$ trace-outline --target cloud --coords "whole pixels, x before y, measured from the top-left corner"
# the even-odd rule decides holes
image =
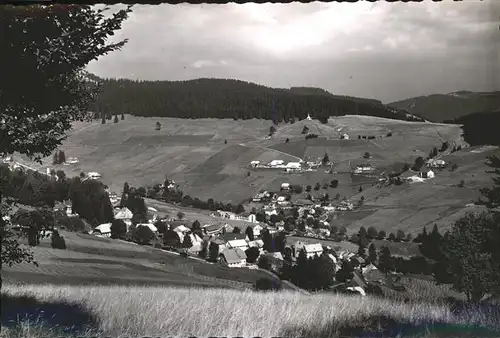
[[[487,0],[480,2],[452,2],[390,3],[384,2],[330,3],[248,4],[202,5],[136,5],[133,12],[112,41],[128,38],[129,41],[121,51],[114,52],[89,65],[89,70],[104,77],[123,77],[154,80],[183,80],[202,77],[235,78],[271,86],[283,87],[308,85],[322,87],[334,93],[376,98],[386,102],[418,95],[459,90],[486,90],[499,89],[500,40],[499,22],[500,2]]]

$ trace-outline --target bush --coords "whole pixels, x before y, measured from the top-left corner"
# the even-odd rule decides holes
[[[254,286],[254,289],[258,291],[277,291],[281,290],[282,287],[280,282],[274,281],[268,278],[263,277],[257,280]]]
[[[112,223],[110,228],[111,232],[111,238],[124,238],[127,232],[127,226],[125,222],[123,220],[119,219],[114,219]]]
[[[318,138],[318,135],[314,134],[309,134],[305,136],[306,141],[308,139],[313,139]]]
[[[257,260],[259,256],[259,249],[255,247],[248,248],[245,252],[247,256],[247,259],[246,259],[248,263],[255,263]]]
[[[66,244],[64,239],[59,233],[57,230],[54,230],[51,239],[51,247],[55,249],[60,249],[65,250],[66,248]]]
[[[152,239],[154,238],[154,234],[150,228],[146,226],[138,226],[134,232],[134,239],[138,244],[145,245],[149,244]]]

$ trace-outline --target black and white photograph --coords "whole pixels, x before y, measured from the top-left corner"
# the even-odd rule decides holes
[[[4,2],[0,7],[0,216],[1,242],[1,338],[96,337],[131,338],[153,337],[172,338],[500,337],[500,0],[394,1],[251,3],[138,3]]]

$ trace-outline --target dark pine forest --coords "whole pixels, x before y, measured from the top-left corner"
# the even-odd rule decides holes
[[[185,81],[140,81],[124,79],[102,79],[92,76],[92,80],[101,82],[101,91],[93,109],[99,116],[107,116],[125,114],[147,117],[206,118],[250,119],[254,118],[272,120],[276,122],[292,122],[306,118],[308,114],[325,123],[328,117],[354,114],[375,116],[402,120],[421,121],[422,119],[403,110],[388,107],[376,100],[334,95],[322,89],[305,87],[293,87],[289,89],[277,89],[238,80],[220,79],[200,79]]]

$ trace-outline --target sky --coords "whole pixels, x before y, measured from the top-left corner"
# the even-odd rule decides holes
[[[335,94],[374,98],[386,103],[417,96],[452,92],[461,90],[482,91],[500,90],[500,0],[467,0],[460,2],[445,0],[441,2],[424,1],[419,3],[386,2],[326,3],[322,2],[277,4],[190,4],[134,5],[133,11],[109,42],[128,39],[128,43],[119,51],[115,51],[89,64],[88,70],[101,77],[173,81],[200,78],[227,78],[243,80],[273,87],[311,86],[323,88]]]

